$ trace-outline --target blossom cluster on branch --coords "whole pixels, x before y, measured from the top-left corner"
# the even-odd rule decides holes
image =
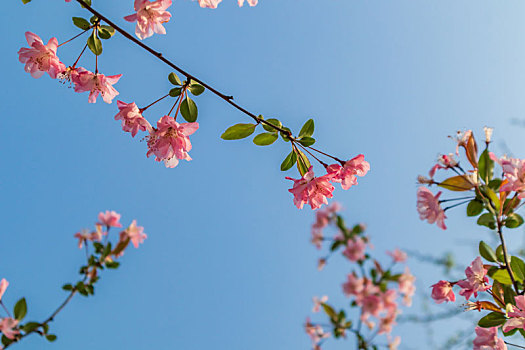
[[[9,284],[5,278],[0,281],[0,304],[5,314],[0,320],[1,343],[0,350],[6,349],[15,343],[19,342],[30,334],[37,334],[44,337],[49,341],[55,341],[57,336],[49,332],[50,324],[56,316],[69,302],[77,293],[87,297],[95,294],[95,285],[100,279],[100,272],[105,269],[117,269],[120,265],[119,259],[124,253],[130,242],[137,248],[147,238],[143,227],[137,225],[136,219],[132,221],[128,227],[120,231],[116,239],[110,239],[110,228],[122,228],[120,221],[120,214],[113,211],[106,211],[99,214],[94,230],[85,229],[75,233],[74,237],[78,240],[78,249],[85,249],[86,262],[79,270],[81,279],[75,283],[67,283],[61,288],[69,293],[65,301],[44,321],[25,321],[28,309],[26,298],[21,298],[15,305],[11,313],[4,303],[2,298]]]
[[[322,309],[329,319],[329,324],[313,322],[308,317],[305,324],[305,330],[311,339],[313,350],[320,350],[322,345],[332,334],[334,338],[347,338],[348,334],[353,334],[356,340],[357,349],[377,349],[376,341],[378,336],[385,335],[388,342],[389,349],[396,350],[402,340],[399,336],[393,337],[391,334],[397,318],[401,312],[400,303],[408,307],[412,305],[412,298],[415,292],[415,278],[406,266],[403,272],[396,271],[399,263],[405,263],[408,255],[399,249],[387,252],[390,261],[386,268],[377,259],[372,257],[372,248],[369,237],[365,235],[365,226],[361,223],[350,228],[346,226],[344,219],[339,213],[340,205],[336,201],[326,208],[316,212],[316,220],[312,227],[312,244],[318,249],[322,249],[324,242],[329,246],[329,254],[319,259],[318,268],[323,269],[329,258],[339,251],[350,262],[351,270],[342,286],[342,291],[345,296],[350,298],[349,309],[338,309],[328,303],[328,296],[313,298],[314,306],[312,311],[316,313]],[[324,231],[328,226],[332,226],[338,232],[332,237],[326,237]]]

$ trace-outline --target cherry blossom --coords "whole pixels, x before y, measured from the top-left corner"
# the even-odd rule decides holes
[[[136,36],[142,40],[151,36],[155,33],[160,34],[166,34],[166,30],[163,25],[171,19],[171,13],[165,10],[172,5],[172,0],[158,0],[151,2],[147,0],[135,0],[134,5],[135,13],[131,15],[124,17],[125,20],[131,22],[137,22],[135,30]]]
[[[326,303],[328,300],[328,296],[324,295],[326,296],[320,297],[322,298],[314,297],[312,299],[314,305],[312,309],[312,312],[316,313],[320,311],[321,304]]]
[[[4,277],[0,282],[0,301],[1,301],[4,294],[9,284],[9,283]]]
[[[0,332],[6,337],[12,340],[16,338],[14,337],[20,333],[21,332],[15,328],[18,326],[19,321],[10,317],[5,317],[7,318],[3,318],[0,322]]]
[[[441,229],[445,230],[447,228],[443,220],[447,218],[439,202],[439,198],[442,192],[439,192],[434,196],[430,190],[422,186],[417,189],[417,209],[419,213],[421,220],[427,220],[431,224],[436,223]]]
[[[25,34],[27,42],[31,48],[21,48],[18,52],[20,62],[25,64],[25,71],[30,74],[35,78],[40,78],[43,74],[47,72],[51,78],[56,79],[57,75],[66,69],[65,65],[60,61],[56,54],[58,46],[58,40],[54,37],[50,39],[47,45],[45,45],[39,36],[31,32],[26,32]]]
[[[525,329],[525,296],[521,295],[515,297],[515,301],[516,305],[511,306],[512,311],[509,311],[508,314],[509,319],[505,323],[503,326],[503,331],[508,332],[516,328],[521,329]]]
[[[465,271],[466,276],[466,280],[462,280],[456,283],[463,289],[458,293],[463,296],[468,300],[473,293],[476,298],[478,292],[482,292],[487,290],[491,287],[488,283],[488,278],[486,275],[487,272],[480,257],[477,257]]]
[[[118,228],[122,227],[121,223],[119,222],[121,215],[117,213],[114,211],[105,211],[107,212],[103,212],[99,213],[98,218],[99,221],[98,224],[109,227],[114,227]]]
[[[370,164],[364,160],[364,155],[361,154],[347,161],[343,166],[336,164],[332,164],[327,167],[327,172],[333,176],[332,181],[341,183],[343,189],[347,190],[354,185],[357,185],[357,176],[365,176],[370,169]]]
[[[81,67],[77,69],[77,74],[71,75],[71,79],[75,86],[75,92],[90,92],[88,102],[91,103],[95,103],[100,93],[104,101],[109,104],[113,102],[111,101],[120,93],[112,86],[118,82],[122,75],[105,76],[105,75],[98,73],[93,73]]]
[[[137,134],[139,130],[144,131],[148,130],[149,131],[153,130],[150,124],[143,116],[141,112],[137,106],[134,102],[128,104],[117,99],[117,106],[119,109],[119,113],[113,118],[116,120],[122,120],[122,129],[126,132],[130,132],[133,138]]]
[[[365,258],[365,254],[366,244],[361,237],[357,236],[348,240],[346,247],[347,248],[343,251],[343,255],[351,261],[356,262]]]
[[[139,244],[144,242],[143,241],[147,238],[147,234],[143,233],[144,227],[138,226],[137,227],[136,220],[133,220],[130,226],[125,230],[120,233],[120,240],[122,241],[128,238],[130,239],[135,248],[138,248]]]
[[[387,255],[391,256],[394,262],[398,262],[400,263],[405,262],[407,258],[407,254],[401,250],[397,248],[393,251],[386,251]]]
[[[326,175],[319,177],[314,177],[313,167],[310,167],[307,173],[300,179],[294,179],[286,176],[286,179],[294,181],[293,188],[288,190],[294,195],[294,203],[299,209],[303,208],[304,204],[309,204],[314,210],[322,206],[322,204],[328,204],[327,198],[332,198],[334,188],[330,182],[332,175]]]
[[[507,347],[503,339],[498,337],[498,327],[485,328],[479,327],[475,328],[476,337],[473,342],[473,350],[487,350],[491,349],[496,350],[507,350]]]
[[[199,129],[199,123],[177,123],[174,118],[167,116],[163,116],[157,123],[157,129],[153,129],[148,137],[148,149],[147,156],[154,154],[157,161],[164,161],[167,168],[172,168],[178,165],[179,160],[183,159],[189,161],[192,159],[188,153],[192,148],[189,136]]]
[[[434,301],[439,304],[444,302],[455,301],[455,295],[453,291],[453,285],[447,281],[441,280],[432,286],[432,292],[431,296]]]

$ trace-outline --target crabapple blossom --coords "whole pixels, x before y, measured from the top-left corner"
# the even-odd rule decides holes
[[[487,350],[491,349],[496,350],[508,350],[504,340],[498,337],[498,327],[492,327],[488,328],[476,327],[475,329],[476,337],[473,341],[473,350]]]
[[[502,168],[504,176],[506,180],[504,184],[501,186],[500,191],[506,191],[508,192],[513,191],[517,192],[519,198],[525,198],[525,159],[507,158],[503,158],[498,161]]]
[[[305,330],[312,342],[314,349],[320,349],[319,344],[322,340],[322,339],[330,337],[330,334],[324,331],[324,329],[319,325],[315,325],[311,323],[310,318],[307,318],[305,324]]]
[[[113,118],[116,120],[122,120],[122,129],[126,132],[130,132],[133,138],[137,134],[139,130],[144,131],[148,130],[149,131],[153,130],[150,124],[143,116],[141,112],[135,103],[136,102],[127,103],[117,100],[117,106],[119,109],[119,113]]]
[[[482,292],[487,290],[492,286],[487,283],[489,283],[488,278],[486,274],[487,272],[480,257],[477,257],[471,264],[470,266],[465,269],[466,280],[462,280],[456,283],[463,289],[458,293],[463,296],[468,300],[473,293],[476,298],[478,292]]]
[[[314,297],[312,299],[314,305],[312,309],[312,312],[316,313],[320,311],[321,304],[326,303],[328,300],[328,296],[324,295],[326,296],[320,297],[322,298]]]
[[[120,233],[120,239],[121,241],[127,238],[129,238],[136,249],[137,247],[138,249],[139,244],[144,242],[143,241],[147,238],[147,234],[143,233],[144,227],[138,226],[137,227],[136,220],[133,220],[129,227],[125,230]]]
[[[398,280],[399,286],[399,292],[404,295],[403,303],[407,306],[411,306],[412,302],[411,298],[414,294],[416,289],[414,284],[415,278],[410,272],[409,268],[405,266],[405,272],[400,276]]]
[[[356,262],[365,258],[365,254],[366,244],[361,237],[356,237],[349,239],[347,243],[346,248],[343,252],[343,255],[351,261]]]
[[[96,230],[92,232],[86,229],[81,230],[81,231],[74,234],[74,237],[78,239],[79,240],[78,245],[79,249],[81,249],[82,248],[84,243],[88,241],[99,241],[103,238],[101,237],[106,233],[102,231],[101,225],[97,224],[96,226]]]
[[[432,178],[434,177],[435,173],[438,169],[447,169],[456,167],[458,164],[457,160],[454,158],[454,154],[450,154],[448,155],[441,155],[438,159],[438,163],[433,166],[429,172],[429,177]]]
[[[58,46],[58,40],[54,37],[50,39],[47,45],[45,45],[39,36],[31,32],[26,32],[25,34],[27,42],[31,48],[21,48],[18,52],[20,62],[25,64],[25,71],[30,74],[35,78],[40,78],[43,74],[47,72],[51,78],[56,79],[57,75],[66,69],[65,65],[60,61],[56,54]]]
[[[397,336],[392,340],[389,339],[388,348],[390,350],[397,350],[399,345],[401,344],[401,338],[398,336]]]
[[[347,275],[347,281],[342,285],[343,293],[348,297],[352,295],[356,296],[360,294],[365,288],[365,282],[364,278],[357,278],[357,276],[353,273]]]
[[[172,0],[158,0],[151,2],[147,0],[135,0],[134,7],[135,13],[131,15],[124,17],[125,20],[129,22],[137,22],[135,30],[135,33],[138,38],[142,40],[151,36],[155,33],[160,34],[167,34],[163,24],[169,21],[171,17],[171,13],[165,10],[172,5]]]
[[[111,211],[107,210],[106,212],[100,212],[98,216],[98,220],[99,220],[98,224],[101,225],[109,227],[114,227],[119,228],[123,225],[119,222],[121,215],[115,212],[116,211]]]
[[[313,167],[310,167],[301,179],[294,179],[286,176],[286,179],[294,181],[293,188],[288,190],[288,191],[294,195],[294,203],[299,209],[303,208],[304,204],[309,204],[314,211],[323,205],[321,204],[328,204],[327,198],[332,198],[334,188],[330,182],[332,177],[329,174],[318,177],[314,177]]]
[[[515,297],[515,301],[516,305],[512,305],[511,308],[512,311],[509,311],[508,314],[509,319],[505,323],[503,326],[503,331],[508,332],[516,328],[521,329],[525,329],[525,296],[520,295]]]
[[[20,331],[16,328],[18,325],[19,321],[10,317],[7,317],[0,320],[0,331],[3,335],[9,339],[14,340],[16,335],[20,334]]]
[[[468,130],[463,132],[459,131],[457,133],[455,137],[454,138],[457,143],[456,148],[456,155],[459,155],[459,147],[466,147],[469,140],[472,135],[472,130]]]
[[[397,248],[393,251],[386,251],[387,255],[391,256],[394,262],[400,263],[405,262],[407,258],[407,254],[401,250]]]
[[[195,122],[191,123],[177,123],[174,118],[167,116],[163,116],[157,123],[157,128],[151,131],[147,141],[149,149],[147,153],[148,157],[153,154],[156,156],[156,160],[165,162],[166,167],[172,168],[176,166],[181,158],[190,162],[191,158],[188,153],[192,148],[189,136],[199,129],[199,124]]]
[[[249,5],[250,6],[256,6],[258,4],[258,0],[247,0],[247,2]],[[244,5],[245,0],[238,0],[238,4],[240,8],[241,7]]]
[[[336,164],[332,164],[327,167],[327,172],[332,175],[333,175],[332,180],[334,182],[339,182],[344,190],[347,190],[354,185],[357,185],[357,176],[365,176],[370,169],[370,164],[364,160],[364,155],[361,154],[347,161],[343,166]]]
[[[9,283],[4,277],[0,282],[0,301],[1,301],[4,294],[9,284]]]
[[[104,101],[109,104],[113,102],[111,101],[120,93],[112,86],[118,82],[122,75],[105,76],[105,75],[98,73],[93,73],[81,67],[77,69],[77,74],[71,75],[71,79],[75,86],[75,92],[90,92],[88,102],[91,103],[95,103],[99,94],[101,95]]]
[[[222,0],[198,0],[201,8],[211,8],[215,9]]]
[[[439,304],[445,302],[451,301],[454,302],[455,300],[455,295],[453,291],[453,285],[449,282],[444,280],[440,280],[440,281],[432,286],[432,292],[431,296],[434,301]]]
[[[417,189],[417,208],[421,220],[427,220],[431,224],[436,223],[441,229],[445,230],[447,228],[443,220],[447,218],[439,202],[439,198],[442,192],[438,192],[435,196],[432,193],[428,188],[422,186]]]

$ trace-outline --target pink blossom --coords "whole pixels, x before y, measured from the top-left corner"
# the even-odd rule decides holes
[[[83,92],[90,91],[88,102],[91,103],[95,103],[100,93],[104,101],[109,104],[112,103],[113,98],[119,95],[118,91],[112,86],[120,80],[122,74],[119,75],[107,76],[98,73],[96,74],[86,70],[81,67],[77,69],[77,74],[71,75],[71,79],[75,86],[75,92]]]
[[[251,6],[256,6],[258,4],[258,0],[247,0],[247,1],[250,7]],[[238,0],[238,4],[240,8],[241,7],[244,5],[244,0]]]
[[[512,306],[512,311],[507,312],[509,318],[503,326],[503,331],[508,332],[516,328],[521,329],[525,329],[525,296],[520,295],[515,297],[515,303],[517,304]]]
[[[81,230],[81,231],[74,234],[74,237],[78,239],[79,240],[78,245],[79,249],[81,249],[82,248],[84,243],[88,241],[101,241],[102,237],[107,233],[102,231],[101,225],[97,224],[96,226],[96,230],[90,232],[89,230],[85,229]]]
[[[133,220],[130,226],[125,230],[120,233],[120,240],[122,241],[127,238],[129,238],[136,249],[137,247],[138,249],[139,244],[144,242],[143,241],[147,238],[147,234],[143,233],[144,227],[138,226],[136,224],[136,220]]]
[[[332,198],[333,194],[332,193],[334,189],[330,182],[332,175],[326,175],[319,177],[314,177],[313,167],[310,167],[307,173],[300,179],[294,179],[286,176],[286,179],[294,181],[293,188],[288,190],[294,195],[294,203],[299,209],[303,208],[304,204],[309,204],[314,210],[322,206],[322,204],[328,204],[327,198]]]
[[[434,177],[435,173],[438,169],[447,169],[455,167],[458,163],[456,159],[454,158],[454,154],[451,154],[447,155],[441,155],[438,159],[438,163],[433,166],[429,172],[430,179]]]
[[[323,233],[318,231],[314,231],[313,229],[312,234],[311,242],[317,249],[321,249],[322,247],[322,243],[324,239]]]
[[[455,301],[455,295],[453,291],[453,285],[447,281],[441,280],[432,286],[432,292],[431,296],[437,304],[439,304],[444,302]]]
[[[481,258],[477,257],[465,271],[466,276],[466,280],[463,280],[456,283],[463,289],[458,293],[463,296],[468,300],[473,293],[476,298],[478,292],[482,292],[487,290],[492,286],[488,284],[489,281],[486,275],[487,271],[484,267]]]
[[[499,160],[506,180],[501,187],[499,191],[504,191],[508,192],[513,191],[517,192],[519,198],[525,198],[525,159],[507,158],[503,158]]]
[[[445,230],[447,228],[443,220],[447,218],[439,202],[439,198],[442,192],[439,192],[434,196],[430,190],[422,186],[417,189],[417,208],[421,220],[427,220],[431,224],[436,223],[441,229]]]
[[[0,332],[6,337],[11,340],[15,339],[16,335],[20,334],[20,331],[16,328],[18,325],[19,321],[10,317],[5,317],[7,318],[3,318],[0,322]]]
[[[346,248],[342,254],[346,257],[351,261],[356,262],[365,258],[365,254],[366,244],[360,237],[356,236],[356,237],[349,239],[347,243]]]
[[[222,0],[198,0],[201,8],[210,8],[215,9]]]
[[[485,328],[479,327],[475,328],[476,337],[473,342],[473,350],[487,350],[491,349],[496,350],[506,350],[507,348],[504,340],[498,337],[498,327]]]
[[[148,138],[148,149],[147,156],[154,154],[157,161],[164,161],[166,166],[170,168],[176,167],[180,159],[189,161],[192,159],[188,153],[192,148],[189,136],[193,134],[199,127],[199,123],[177,123],[174,118],[167,116],[163,116],[157,123],[157,129],[152,130]]]
[[[314,297],[312,299],[314,305],[312,309],[312,312],[316,313],[320,311],[321,304],[323,304],[327,302],[328,301],[328,297],[326,295],[320,298],[316,297]]]
[[[390,290],[387,290],[381,295],[384,307],[387,311],[388,314],[397,314],[398,306],[396,302],[397,294],[396,290],[392,289],[388,289]]]
[[[135,13],[131,15],[124,17],[125,20],[131,22],[137,22],[135,30],[135,34],[142,40],[151,36],[155,33],[160,34],[167,34],[163,24],[169,21],[171,17],[171,13],[165,10],[172,5],[172,0],[158,0],[151,2],[147,0],[135,0],[134,5]]]
[[[415,280],[415,276],[412,275],[408,267],[406,267],[404,273],[399,277],[398,282],[399,288],[399,292],[404,295],[403,303],[407,306],[411,306],[412,302],[411,298],[414,294],[416,289],[414,284]]]
[[[394,262],[398,262],[400,263],[405,262],[407,258],[407,254],[401,250],[397,248],[395,250],[391,252],[389,251],[385,252],[387,253],[387,255],[391,256]]]
[[[380,318],[380,321],[378,330],[378,334],[390,334],[392,331],[393,325],[394,327],[397,323],[396,324],[397,313],[389,313],[384,317]]]
[[[472,131],[470,130],[468,130],[463,132],[459,131],[458,131],[456,136],[455,137],[455,141],[457,142],[456,151],[456,155],[459,155],[459,147],[466,147],[469,140],[472,135]]]
[[[327,167],[327,172],[333,176],[332,181],[335,182],[340,182],[344,190],[347,190],[354,185],[358,185],[356,176],[365,176],[370,169],[370,164],[364,160],[364,155],[361,154],[347,161],[343,166],[337,164],[333,164]]]
[[[305,324],[305,330],[307,334],[310,338],[312,342],[314,349],[320,349],[319,347],[319,343],[320,343],[322,339],[327,338],[331,335],[330,334],[325,332],[323,328],[319,325],[315,325],[311,323],[310,318],[307,318]]]
[[[31,32],[26,32],[25,34],[27,42],[31,48],[21,48],[18,52],[20,62],[25,64],[25,71],[30,74],[35,78],[40,78],[43,74],[47,72],[51,78],[55,79],[57,75],[66,69],[65,65],[60,61],[56,54],[58,46],[58,40],[54,37],[50,39],[47,45],[44,45],[40,37]]]
[[[133,138],[139,130],[144,131],[148,130],[148,132],[152,130],[150,123],[143,117],[141,112],[137,106],[134,102],[128,104],[124,102],[117,100],[117,105],[119,109],[119,113],[113,118],[116,120],[122,120],[122,127],[123,131],[127,132],[131,132]]]
[[[0,302],[2,298],[9,284],[9,283],[4,277],[0,282]]]
[[[115,227],[119,228],[122,227],[121,223],[119,222],[121,215],[117,213],[114,211],[108,211],[108,210],[104,213],[105,212],[100,212],[98,216],[98,220],[99,220],[98,224],[109,227]]]
[[[357,295],[361,294],[365,289],[365,280],[362,278],[357,278],[355,274],[353,272],[352,274],[348,274],[347,279],[347,281],[342,285],[343,293],[348,297],[352,295],[356,296]]]
[[[389,337],[388,342],[388,349],[391,350],[397,350],[399,345],[401,344],[401,338],[398,336],[396,336],[392,341]]]
[[[326,266],[327,260],[324,258],[320,258],[318,261],[317,267],[318,271],[324,270],[322,269]]]
[[[359,300],[359,304],[362,310],[362,318],[365,319],[371,315],[377,317],[379,316],[379,313],[384,309],[383,300],[377,295],[372,295],[367,295]]]

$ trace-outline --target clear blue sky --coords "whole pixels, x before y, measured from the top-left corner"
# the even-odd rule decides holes
[[[25,44],[24,31],[33,31],[45,39],[56,35],[61,42],[76,34],[70,18],[87,14],[76,5],[59,0],[35,0],[27,6],[16,0],[4,4],[0,26],[3,39],[0,147],[3,155],[0,176],[2,239],[0,246],[0,276],[12,282],[4,300],[10,305],[22,294],[28,299],[31,318],[42,319],[65,297],[59,286],[74,279],[83,258],[72,236],[78,229],[91,226],[100,210],[112,209],[122,213],[124,223],[136,218],[150,237],[140,249],[127,252],[118,271],[105,272],[93,299],[76,298],[51,327],[60,337],[51,345],[34,336],[16,349],[153,349],[306,349],[310,346],[301,326],[311,307],[311,296],[327,294],[340,301],[340,285],[350,268],[341,260],[320,273],[315,268],[318,253],[309,243],[312,211],[296,209],[279,166],[290,146],[281,142],[262,149],[248,141],[226,142],[218,137],[227,126],[249,120],[210,94],[198,97],[200,130],[192,136],[192,160],[169,170],[145,156],[146,144],[123,133],[114,118],[117,105],[87,104],[87,94],[78,94],[47,77],[36,81],[24,72],[15,52]],[[447,232],[419,221],[415,208],[415,176],[428,170],[439,152],[452,152],[453,144],[446,138],[460,128],[471,128],[480,133],[484,125],[494,126],[497,143],[505,137],[508,148],[523,158],[523,129],[510,123],[513,118],[524,119],[525,97],[525,3],[518,1],[437,1],[262,0],[256,8],[237,8],[234,0],[224,0],[218,10],[201,9],[195,1],[175,0],[167,36],[156,36],[146,41],[188,70],[227,93],[251,111],[279,119],[296,129],[310,116],[315,116],[319,146],[344,158],[365,152],[373,170],[349,191],[336,190],[335,197],[344,204],[349,222],[366,222],[378,253],[395,246],[437,255],[449,249],[465,255],[464,262],[471,262],[475,252],[461,242],[488,237],[462,216],[463,209],[450,213]],[[104,74],[125,74],[116,86],[123,100],[145,104],[166,93],[168,68],[118,36],[106,43],[99,67]],[[94,1],[94,6],[132,31],[134,27],[121,19],[132,12],[132,0]],[[419,348],[427,341],[416,326],[404,325],[396,332],[404,337],[404,348]],[[412,261],[412,269],[420,279],[418,287],[423,290],[440,277],[438,270]],[[61,59],[73,62],[83,44],[77,41],[59,50]],[[163,105],[147,116],[154,122],[170,107]],[[328,350],[354,346],[330,343]],[[91,69],[92,60],[81,62]]]

